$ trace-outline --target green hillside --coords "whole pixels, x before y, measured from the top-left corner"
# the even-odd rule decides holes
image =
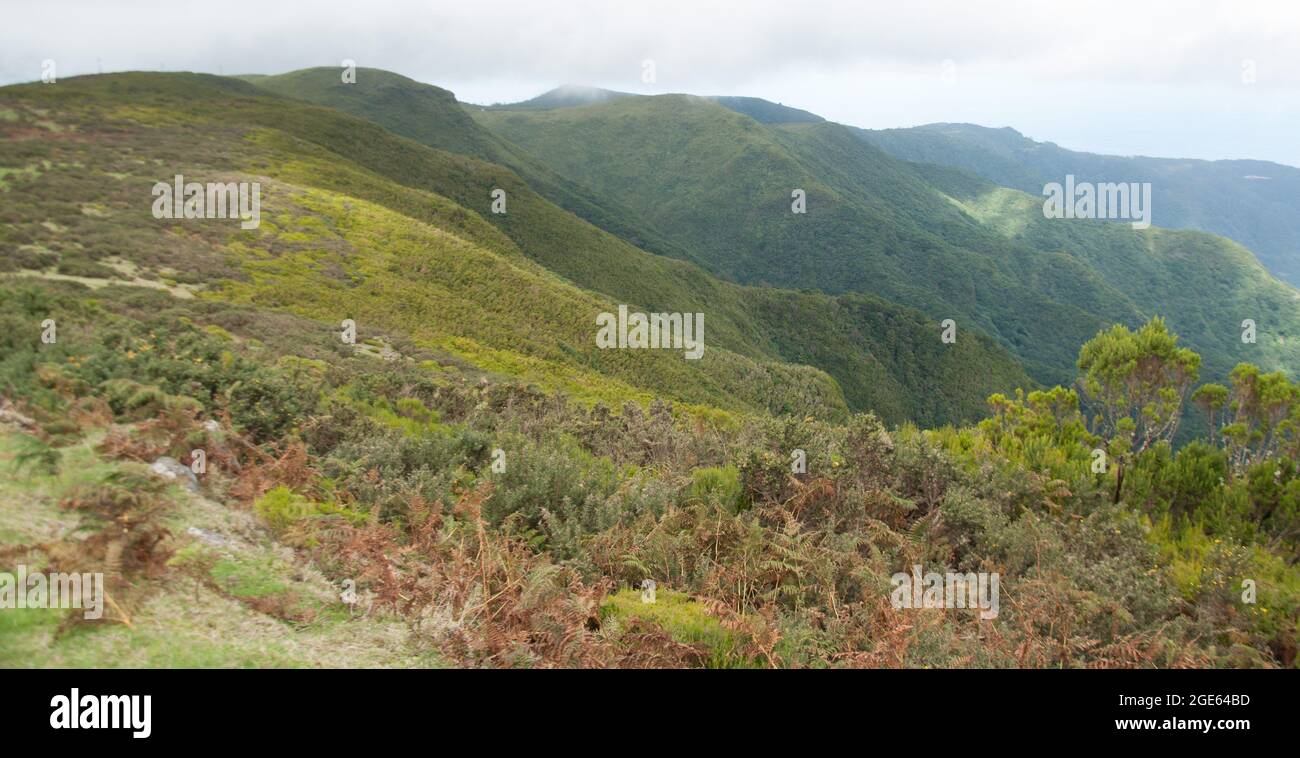
[[[1202,354],[1208,376],[1222,380],[1238,362],[1249,362],[1294,373],[1300,365],[1300,292],[1270,276],[1250,252],[1230,240],[1203,233],[1154,227],[1136,231],[1126,224],[1099,221],[1047,219],[1042,214],[1042,196],[1008,191],[988,185],[976,188],[968,179],[910,164],[905,167],[948,201],[954,201],[966,220],[973,219],[980,225],[974,232],[957,223],[933,225],[949,241],[975,251],[1001,257],[1003,271],[1042,298],[1133,326],[1156,314],[1167,319],[1189,345]],[[830,165],[859,166],[849,130],[834,124],[818,129],[785,130],[822,135],[817,141],[806,140],[804,154],[820,156]],[[1259,334],[1256,344],[1243,344],[1241,322],[1247,318],[1256,321]],[[873,150],[870,157],[888,162],[888,158]],[[934,210],[926,210],[926,217],[944,218]],[[843,172],[863,176],[865,168]],[[864,183],[860,191],[868,193],[872,184]]]
[[[682,255],[666,238],[638,223],[637,216],[618,204],[599,197],[563,177],[532,156],[474,123],[449,91],[383,70],[359,68],[355,83],[342,83],[340,69],[319,67],[270,76],[244,77],[249,81],[270,92],[311,102],[366,118],[399,135],[440,150],[481,159],[510,169],[527,183],[530,188],[570,212],[646,250]]]
[[[899,158],[966,169],[999,184],[1038,196],[1047,182],[1061,182],[1068,173],[1083,182],[1151,182],[1155,196],[1155,223],[1161,227],[1200,230],[1234,239],[1255,253],[1270,273],[1300,287],[1300,169],[1266,161],[1244,160],[1197,160],[1105,155],[1069,150],[1052,143],[1033,141],[1011,128],[993,129],[976,125],[944,123],[903,129],[857,130],[858,136]]]
[[[719,275],[742,282],[815,289],[831,293],[868,292],[920,309],[935,319],[949,317],[997,337],[1043,383],[1067,381],[1078,346],[1108,323],[1138,324],[1153,315],[1166,315],[1188,344],[1203,353],[1213,376],[1222,378],[1237,361],[1250,360],[1275,369],[1300,365],[1295,336],[1300,333],[1300,306],[1294,290],[1272,279],[1233,243],[1207,235],[1170,233],[1156,229],[1140,232],[1098,222],[1044,220],[1040,210],[994,192],[969,203],[970,179],[948,186],[924,167],[897,160],[861,140],[850,129],[829,122],[765,125],[702,98],[671,96],[629,98],[590,107],[526,112],[495,111],[471,113],[479,121],[577,181],[634,208]],[[1253,317],[1265,334],[1256,345],[1241,345],[1239,323]],[[809,209],[803,216],[791,212],[791,190],[806,191]]]
[[[1024,375],[1006,353],[976,334],[943,347],[937,323],[885,302],[752,290],[715,281],[694,266],[646,253],[556,207],[507,168],[416,144],[354,117],[265,93],[243,82],[206,76],[139,74],[66,80],[57,90],[30,86],[3,89],[5,107],[16,115],[7,128],[20,135],[40,121],[41,134],[76,134],[77,140],[6,139],[2,165],[32,168],[8,209],[6,268],[52,276],[177,282],[188,293],[290,311],[332,323],[351,317],[366,327],[394,331],[480,367],[595,399],[664,397],[723,408],[836,415],[848,408],[876,410],[883,418],[941,423],[980,416],[986,394],[1023,384]],[[264,219],[258,231],[242,231],[234,224],[151,223],[149,187],[178,171],[195,176],[262,178]],[[705,312],[707,351],[697,364],[675,351],[598,350],[594,341],[596,313],[615,311],[619,302],[654,311]],[[489,213],[490,192],[499,186],[508,192],[508,213]],[[828,374],[790,362],[818,363]]]
[[[278,76],[256,78],[257,86],[303,99],[324,103],[360,115],[432,147],[451,150],[474,144],[474,152],[519,168],[519,183],[487,173],[446,179],[442,168],[399,165],[389,162],[368,164],[402,183],[427,186],[472,208],[498,184],[509,191],[510,213],[485,217],[511,237],[525,254],[582,287],[656,310],[688,311],[707,301],[720,344],[745,355],[808,363],[828,371],[841,385],[851,408],[870,408],[890,420],[906,418],[935,423],[979,416],[986,392],[1016,384],[1024,374],[979,331],[942,351],[933,352],[938,320],[900,310],[879,299],[871,301],[879,312],[868,319],[860,306],[844,307],[833,299],[736,287],[716,280],[702,269],[657,256],[558,211],[535,194],[533,176],[557,176],[516,147],[469,120],[445,91],[385,72],[361,69],[355,89],[337,82],[336,70],[311,69]],[[916,356],[942,357],[945,366],[980,366],[975,388],[966,390],[963,383],[940,392],[918,391],[913,382],[899,382],[899,377],[923,372],[927,364]],[[659,248],[679,257],[689,257],[684,248],[669,242]],[[630,225],[615,221],[605,226],[616,231]],[[634,211],[625,210],[628,217],[645,218]],[[788,314],[784,320],[773,320],[776,313]],[[778,308],[765,303],[784,300]]]
[[[3,164],[36,167],[35,177],[9,191],[8,218],[27,221],[6,228],[6,257],[23,256],[13,268],[107,279],[174,280],[198,296],[296,313],[331,324],[355,318],[363,338],[375,329],[396,331],[481,367],[607,402],[663,396],[736,410],[766,408],[768,403],[834,412],[845,407],[838,387],[820,372],[741,357],[716,344],[696,365],[674,351],[599,350],[594,342],[595,314],[618,309],[615,302],[584,292],[528,260],[510,240],[476,214],[434,192],[405,188],[318,144],[366,146],[351,153],[357,160],[440,174],[447,183],[476,171],[507,174],[506,170],[422,148],[341,113],[269,97],[243,83],[211,77],[178,75],[128,75],[69,80],[60,88],[20,87],[5,89],[4,106],[18,115],[10,127],[17,132],[41,119],[43,133],[76,135],[78,139],[5,139]],[[178,172],[197,178],[261,181],[262,217],[260,228],[244,231],[235,223],[156,220],[150,216],[152,183]]]

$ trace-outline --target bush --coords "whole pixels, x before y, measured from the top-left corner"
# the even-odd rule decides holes
[[[719,504],[732,514],[739,512],[743,506],[743,492],[740,481],[740,471],[732,465],[723,467],[708,467],[696,469],[692,472],[692,481],[686,492],[689,498],[709,501]]]
[[[267,523],[274,530],[283,531],[306,519],[324,516],[337,515],[357,526],[366,520],[365,515],[331,503],[322,503],[316,502],[283,486],[279,486],[270,490],[254,502],[254,509]]]

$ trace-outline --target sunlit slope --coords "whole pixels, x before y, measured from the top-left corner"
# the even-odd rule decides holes
[[[875,298],[844,303],[823,295],[748,289],[714,280],[692,265],[646,253],[554,206],[506,168],[422,146],[346,114],[268,95],[240,81],[193,75],[135,74],[63,80],[55,87],[25,86],[0,89],[0,104],[14,118],[3,123],[3,165],[34,168],[9,177],[22,191],[11,194],[4,240],[13,269],[69,269],[93,278],[126,275],[188,293],[288,310],[330,322],[348,318],[402,331],[493,370],[599,398],[658,396],[726,408],[835,414],[848,407],[877,410],[885,418],[939,423],[978,416],[988,393],[1023,383],[1025,376],[1005,352],[973,332],[953,346],[941,346],[937,322]],[[262,182],[262,227],[241,232],[235,223],[154,220],[149,214],[152,184],[179,172],[197,180]],[[652,310],[705,312],[707,349],[703,361],[685,361],[680,351],[598,350],[594,340],[596,313],[615,310],[619,302]],[[487,208],[493,186],[508,190],[508,214],[492,215]],[[817,363],[836,376],[796,365],[787,362]]]
[[[434,148],[468,156],[507,167],[524,179],[530,187],[551,201],[595,225],[652,252],[682,254],[667,239],[638,222],[638,218],[621,205],[594,195],[564,178],[542,162],[475,123],[449,91],[384,70],[363,68],[357,70],[355,81],[344,84],[339,68],[318,67],[269,76],[248,77],[249,81],[270,92],[337,109],[374,121],[392,132]]]
[[[429,146],[483,158],[513,169],[527,187],[507,186],[512,212],[485,217],[508,233],[528,255],[580,285],[622,300],[672,311],[693,309],[704,301],[723,326],[716,336],[738,352],[809,363],[825,369],[842,385],[851,408],[870,408],[887,417],[938,423],[981,415],[986,392],[1021,382],[1022,371],[978,331],[996,322],[962,325],[971,329],[957,347],[935,342],[939,319],[904,312],[879,299],[858,299],[852,305],[788,292],[750,292],[719,281],[699,268],[652,256],[628,243],[655,237],[644,230],[649,217],[603,191],[596,193],[566,179],[531,155],[471,120],[467,113],[448,91],[381,70],[359,69],[356,84],[344,84],[337,69],[318,68],[253,79],[259,87],[357,114]],[[492,186],[480,183],[477,198],[458,182],[439,184],[436,190],[470,205],[483,203]],[[546,203],[536,203],[533,190],[624,238],[600,233]],[[652,251],[691,259],[690,249],[656,241]],[[955,387],[935,378],[949,375],[955,364],[968,379]],[[402,181],[411,174],[404,166],[400,172],[384,171]],[[647,181],[661,174],[663,166],[647,170]],[[605,209],[605,216],[587,212],[598,205]],[[755,303],[776,304],[755,313]],[[1081,341],[1092,334],[1085,327],[1078,334]],[[951,214],[948,203],[936,203],[937,207]],[[444,173],[420,169],[420,176]],[[759,111],[788,112],[776,106]],[[725,271],[727,279],[744,278]]]
[[[1042,215],[1043,198],[1000,187],[948,170],[926,167],[936,187],[946,191],[965,210],[1015,242],[1071,262],[1093,280],[1079,285],[1118,291],[1136,307],[1180,325],[1203,356],[1205,376],[1221,377],[1242,361],[1297,374],[1300,370],[1300,292],[1269,274],[1250,251],[1230,240],[1201,232],[1153,227],[1137,231],[1125,223],[1048,219]],[[1255,342],[1242,341],[1247,320],[1255,323]],[[1057,280],[1052,287],[1070,286],[1070,282]],[[1061,291],[1062,299],[1073,295],[1069,289]]]
[[[844,409],[842,394],[830,378],[815,369],[746,358],[711,344],[700,361],[686,361],[679,350],[599,350],[594,341],[596,314],[617,309],[617,303],[581,290],[522,256],[509,240],[467,210],[430,192],[414,193],[374,176],[370,190],[423,201],[425,219],[415,219],[364,199],[298,181],[345,165],[338,153],[327,156],[288,132],[257,125],[274,121],[280,102],[213,77],[139,75],[62,81],[57,88],[21,87],[3,90],[4,107],[16,117],[6,125],[3,165],[35,165],[35,177],[8,188],[6,247],[16,255],[54,255],[51,269],[73,262],[87,278],[121,276],[124,269],[143,280],[176,280],[197,296],[292,312],[335,324],[352,317],[363,339],[368,327],[396,330],[487,369],[602,401],[663,398],[731,409],[835,413]],[[256,181],[261,184],[261,224],[243,231],[234,220],[158,220],[151,216],[151,185],[178,172],[191,180]],[[314,108],[313,124],[342,136],[355,119]]]

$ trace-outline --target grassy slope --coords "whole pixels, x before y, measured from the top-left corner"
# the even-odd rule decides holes
[[[404,331],[481,366],[568,391],[578,397],[618,402],[652,395],[740,410],[766,409],[769,402],[832,413],[845,406],[832,380],[816,370],[741,357],[716,344],[721,324],[709,323],[714,340],[698,364],[673,351],[601,351],[594,346],[595,315],[617,305],[576,288],[527,259],[513,242],[474,213],[438,194],[406,189],[300,137],[300,132],[345,151],[350,143],[370,146],[356,151],[373,166],[405,165],[438,174],[442,181],[503,169],[428,150],[343,114],[261,95],[247,84],[213,77],[131,75],[67,81],[66,89],[10,88],[5,99],[20,114],[4,146],[4,164],[74,167],[66,171],[50,170],[24,187],[7,210],[16,225],[9,240],[20,252],[37,250],[77,260],[113,256],[138,265],[154,277],[182,277],[202,285],[200,297],[250,301],[336,323],[352,314],[362,325]],[[149,215],[151,183],[177,170],[194,177],[261,180],[263,224],[255,231],[242,231],[232,222],[156,221]],[[36,108],[69,140],[24,139]],[[408,210],[410,216],[360,199],[367,196]],[[526,200],[511,210],[527,216]],[[307,193],[311,181],[329,188]],[[366,280],[349,274],[364,269]]]
[[[490,131],[477,126],[461,107],[452,92],[379,69],[358,69],[356,83],[343,84],[338,68],[303,69],[279,75],[248,77],[249,81],[270,92],[333,108],[373,121],[392,132],[440,150],[465,155],[509,168],[542,196],[583,219],[648,251],[681,255],[682,251],[660,234],[642,225],[635,214],[605,198],[600,198],[556,173],[553,169]]]
[[[714,279],[699,268],[648,254],[628,243],[646,237],[628,222],[592,221],[625,237],[619,240],[533,202],[532,188],[568,208],[573,204],[554,192],[559,175],[509,142],[471,121],[449,92],[384,71],[362,70],[355,86],[342,84],[335,69],[309,69],[255,80],[258,87],[358,114],[429,146],[479,156],[513,168],[527,183],[527,188],[508,187],[512,213],[486,216],[514,239],[529,256],[585,288],[657,310],[695,311],[703,301],[719,329],[713,332],[723,345],[746,355],[806,363],[827,371],[841,386],[851,408],[873,410],[892,422],[906,417],[930,425],[980,416],[989,390],[1026,383],[1025,375],[993,342],[973,331],[956,346],[946,349],[935,341],[936,323],[920,314],[899,309],[877,298],[853,298],[843,301],[800,294],[737,287]],[[471,206],[491,189],[483,184],[480,196],[457,194],[461,188],[437,183],[436,190]],[[610,192],[601,192],[601,201],[625,217],[647,218],[612,201]],[[659,244],[652,249],[679,257],[691,257],[684,247]],[[973,384],[955,378],[977,376]]]
[[[588,289],[649,310],[702,311],[707,314],[705,373],[683,366],[680,354],[658,355],[653,351],[591,351],[595,311],[612,308],[604,298],[538,297],[537,317],[570,302],[549,354],[529,340],[529,356],[550,362],[544,371],[498,351],[514,351],[517,333],[460,333],[496,353],[459,348],[485,366],[533,379],[556,374],[556,364],[588,367],[666,396],[727,407],[778,409],[843,408],[840,391],[819,373],[771,361],[807,361],[831,371],[853,408],[872,409],[891,421],[948,422],[980,416],[986,394],[1024,383],[1024,376],[1008,355],[977,334],[946,350],[936,350],[938,326],[925,317],[878,300],[837,301],[827,297],[744,288],[716,281],[694,266],[643,251],[564,212],[534,192],[507,168],[423,147],[338,112],[270,97],[239,81],[175,75],[132,75],[66,80],[81,109],[61,116],[85,129],[111,129],[123,148],[165,156],[201,157],[211,170],[245,171],[283,181],[283,194],[264,181],[267,196],[296,197],[293,188],[313,187],[372,202],[371,211],[396,213],[418,226],[442,230],[510,261],[511,266],[549,287],[565,285],[532,264],[529,257]],[[157,223],[121,228],[127,217],[104,221],[75,211],[102,186],[70,172],[48,175],[78,199],[64,219],[79,228],[72,236],[110,237],[116,246],[86,245],[99,254],[121,247],[155,267],[170,268],[146,241],[164,232]],[[195,257],[178,275],[239,282],[246,279],[250,258],[223,238],[185,246]],[[417,306],[385,302],[366,306],[403,312],[376,316],[386,326],[446,337],[445,321],[483,328],[492,321],[419,314]],[[275,213],[318,214],[323,209],[275,211],[275,200],[260,235],[274,251],[316,245],[308,231],[281,234]],[[5,164],[36,165],[55,150],[53,144],[11,142]],[[110,173],[132,175],[134,159],[123,153],[95,157],[73,142],[79,163],[101,163]],[[16,221],[48,214],[49,198],[39,189],[12,212]],[[312,296],[294,295],[293,308],[336,308],[307,278],[299,280]],[[476,297],[474,306],[500,310],[496,323],[506,329],[517,305]],[[152,169],[143,176],[120,180],[119,203],[141,217],[138,184],[134,203],[124,195],[126,183],[156,180]],[[508,214],[487,213],[490,189],[497,185],[508,189]],[[41,107],[61,102],[56,93],[30,88],[5,91],[34,99]],[[590,372],[564,386],[579,395],[591,395],[599,381]],[[40,226],[26,223],[24,231],[37,246],[54,234]],[[321,309],[312,314],[329,322],[342,317]],[[429,277],[454,277],[457,272],[435,268]],[[93,126],[87,112],[112,119]],[[208,225],[192,224],[196,234],[212,232]],[[272,280],[261,284],[272,291],[284,284]],[[183,235],[162,238],[174,248]],[[182,89],[188,98],[183,106],[175,99]],[[336,260],[312,264],[326,267],[342,265]]]
[[[1002,207],[958,203],[934,185],[924,169],[889,157],[838,124],[822,123],[765,126],[699,97],[664,96],[630,98],[595,106],[536,112],[474,112],[475,119],[551,163],[562,173],[630,205],[702,255],[722,275],[784,286],[813,287],[829,292],[866,291],[922,309],[936,318],[952,317],[999,337],[1040,381],[1068,382],[1078,346],[1108,322],[1135,325],[1151,315],[1166,315],[1187,344],[1202,352],[1217,376],[1241,359],[1275,368],[1297,365],[1293,335],[1300,331],[1300,312],[1289,288],[1268,278],[1229,242],[1205,235],[1172,236],[1158,229],[1142,234],[1112,225],[1083,222],[1037,223],[1018,202]],[[1235,325],[1247,317],[1269,321],[1269,336],[1251,351],[1231,343]],[[804,217],[790,213],[790,190],[806,189],[810,208]],[[1166,250],[1153,240],[1197,251],[1195,255]]]
[[[1239,362],[1249,362],[1294,374],[1300,366],[1300,292],[1271,276],[1250,251],[1230,240],[1198,232],[1154,227],[1139,232],[1122,223],[1050,220],[1043,218],[1041,198],[958,175],[954,172],[930,168],[931,178],[970,214],[1003,231],[1014,241],[1042,251],[1058,251],[1096,280],[1137,304],[1150,302],[1145,311],[1163,316],[1189,336],[1183,339],[1204,356],[1203,376],[1221,378]],[[1241,322],[1247,318],[1255,321],[1259,332],[1256,344],[1241,342]]]
[[[736,287],[713,278],[697,267],[653,255],[552,212],[534,214],[521,222],[512,215],[489,216],[533,258],[584,287],[627,301],[662,310],[693,310],[702,301],[709,303],[711,318],[721,317],[721,330],[715,333],[723,345],[745,354],[808,363],[828,371],[842,387],[851,408],[870,408],[891,421],[906,417],[931,424],[975,417],[983,412],[983,399],[989,390],[1025,382],[1024,373],[985,336],[972,331],[962,343],[946,352],[933,349],[935,321],[872,298],[855,298],[844,302],[801,294]],[[366,72],[370,87],[340,85],[332,69],[312,69],[256,80],[259,86],[360,114],[434,147],[476,146],[477,153],[499,157],[527,177],[538,176],[536,158],[518,159],[521,150],[467,119],[460,109],[447,113],[454,101],[445,91],[382,71]],[[979,376],[974,385],[948,379],[959,374]],[[439,185],[438,191],[454,195],[459,188]],[[680,247],[669,252],[683,257]]]

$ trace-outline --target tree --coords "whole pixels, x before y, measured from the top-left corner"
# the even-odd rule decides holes
[[[1253,461],[1269,457],[1289,449],[1294,450],[1300,419],[1300,387],[1294,384],[1281,372],[1262,373],[1254,364],[1243,363],[1237,365],[1230,374],[1232,387],[1229,408],[1233,414],[1232,421],[1222,429],[1224,441],[1235,469],[1239,470]]]
[[[1222,413],[1227,401],[1229,393],[1228,389],[1222,385],[1211,383],[1202,386],[1193,393],[1192,398],[1193,403],[1203,411],[1207,417],[1210,444],[1216,444],[1216,436],[1222,417]]]
[[[1116,484],[1113,500],[1118,503],[1122,491],[1124,467],[1131,458],[1161,441],[1170,442],[1175,435],[1189,390],[1199,375],[1200,356],[1191,350],[1177,347],[1177,336],[1169,332],[1161,318],[1155,317],[1134,333],[1121,324],[1104,331],[1082,346],[1077,364],[1082,374],[1078,382],[1089,411],[1094,413],[1092,430],[1108,442],[1109,453],[1116,462]]]

